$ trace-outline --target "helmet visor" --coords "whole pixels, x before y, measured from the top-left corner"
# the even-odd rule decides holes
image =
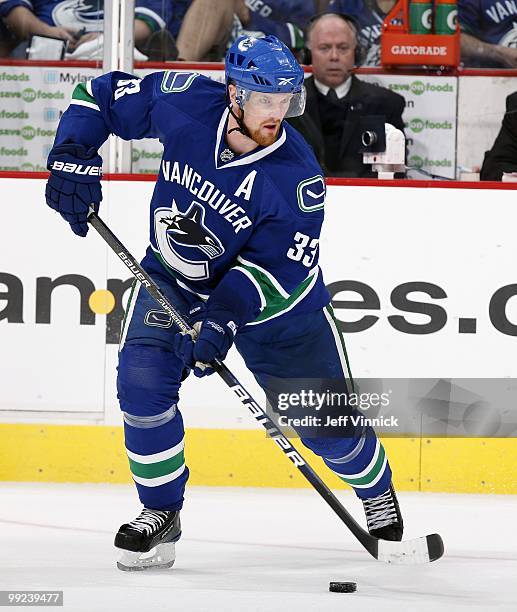
[[[251,90],[245,87],[238,85],[236,94],[237,102],[241,108],[247,112],[264,119],[273,118],[281,120],[285,118],[295,117],[303,114],[305,108],[306,92],[305,87],[302,87],[300,92],[292,93],[267,93]]]

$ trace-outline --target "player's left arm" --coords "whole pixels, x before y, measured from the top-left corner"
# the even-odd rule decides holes
[[[102,173],[102,159],[97,151],[111,133],[127,140],[148,137],[156,137],[160,135],[153,119],[153,111],[160,74],[154,73],[143,79],[121,72],[112,72],[101,76],[87,83],[81,83],[74,89],[70,105],[61,118],[53,146],[49,154],[47,166],[51,173],[46,186],[46,203],[66,220],[77,235],[84,236],[88,233],[87,215],[91,204],[96,212],[102,199],[101,181]]]
[[[87,148],[94,147],[97,151],[111,133],[125,140],[159,137],[158,131],[153,120],[157,89],[161,80],[161,73],[153,73],[142,79],[132,74],[115,71],[100,76],[88,82],[77,85],[73,91],[70,105],[61,118],[58,128],[54,146],[69,141]]]

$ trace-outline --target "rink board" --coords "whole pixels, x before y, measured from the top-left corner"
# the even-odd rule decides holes
[[[346,333],[345,337],[355,377],[458,377],[517,378],[515,339],[517,332],[517,297],[495,303],[502,288],[515,286],[517,207],[515,190],[452,185],[439,188],[367,186],[361,184],[329,187],[321,246],[321,262],[327,285],[332,286],[337,318],[350,327],[368,315],[376,319],[368,329]],[[92,230],[86,240],[75,237],[43,203],[44,179],[1,178],[0,238],[2,242],[0,297],[0,326],[2,349],[0,380],[0,478],[6,480],[125,482],[128,478],[115,391],[116,338],[127,293],[120,294],[114,313],[106,316],[90,309],[90,292],[128,281],[126,269]],[[187,456],[194,484],[269,486],[300,486],[304,483],[215,376],[206,381],[188,380],[183,390],[182,407],[188,434]],[[408,490],[517,492],[515,439],[417,439],[385,441],[400,489]],[[104,181],[102,216],[138,258],[143,255],[147,239],[148,203],[153,181]],[[392,303],[393,292],[408,283],[433,285],[445,296],[436,298],[417,292],[414,299],[439,305],[446,313],[446,323],[430,333],[422,334],[419,327],[427,322],[427,316],[399,311]],[[351,280],[377,295],[378,307],[361,307],[361,294],[339,289]],[[237,355],[230,355],[230,365],[261,402],[262,396]],[[403,316],[412,325],[409,333],[395,329],[392,315]],[[476,333],[461,333],[461,320],[467,317],[477,321]],[[57,286],[49,295],[48,285],[63,278],[72,285]],[[336,477],[331,486],[341,486]]]
[[[122,427],[9,424],[0,424],[0,481],[128,483],[131,479],[125,454]],[[468,439],[413,438],[401,439],[385,438],[383,442],[390,460],[397,489],[408,491],[517,494],[516,466],[517,462],[517,445],[514,438],[506,439],[472,438]],[[190,429],[186,431],[185,456],[190,472],[189,485],[272,487],[305,487],[309,486],[299,472],[263,432],[254,430],[228,430]],[[324,463],[296,441],[304,457],[332,489],[345,489],[350,488],[328,470]]]

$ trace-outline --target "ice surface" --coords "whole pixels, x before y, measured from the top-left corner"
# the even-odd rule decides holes
[[[114,567],[119,554],[111,544],[119,524],[135,517],[141,511],[134,491],[130,486],[0,483],[0,589],[55,589],[64,590],[64,610],[144,612],[172,611],[344,611],[458,611],[517,610],[517,496],[506,496],[399,493],[408,538],[436,531],[443,535],[446,551],[443,559],[425,566],[389,566],[373,560],[360,546],[324,502],[312,490],[189,488],[182,518],[184,536],[176,546],[177,559],[174,568],[157,572],[121,572]],[[328,593],[329,581],[357,581],[357,593]],[[362,521],[362,508],[352,493],[337,493]]]

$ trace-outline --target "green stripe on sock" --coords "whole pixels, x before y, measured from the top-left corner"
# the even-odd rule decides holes
[[[129,458],[130,469],[133,475],[145,478],[154,478],[167,475],[179,469],[184,462],[184,451],[182,450],[176,455],[168,459],[154,463],[146,464],[137,462]]]
[[[384,461],[385,453],[383,446],[380,443],[380,449],[378,457],[376,462],[369,472],[364,476],[360,478],[350,478],[346,476],[340,475],[341,479],[343,480],[353,487],[353,486],[358,485],[366,485],[372,482],[378,475],[382,467]]]
[[[353,377],[351,370],[348,356],[344,340],[343,335],[340,330],[339,321],[336,319],[332,305],[330,303],[325,307],[335,324],[338,331],[340,341],[343,351],[348,371],[350,378],[352,389],[352,391],[355,391],[355,385]]]
[[[130,294],[128,299],[127,306],[125,310],[122,324],[119,342],[122,339],[127,322],[127,318],[130,308],[134,293],[137,285],[137,281],[135,280],[134,280],[131,287]]]

